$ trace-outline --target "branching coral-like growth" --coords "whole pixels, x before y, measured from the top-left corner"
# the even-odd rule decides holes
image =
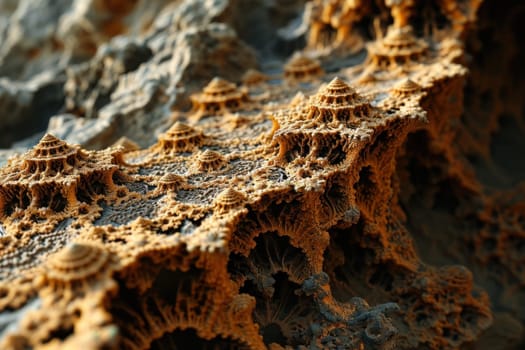
[[[121,330],[121,347],[125,349],[160,349],[174,345],[183,346],[218,347],[228,349],[263,349],[262,340],[258,335],[256,327],[250,322],[254,301],[245,295],[233,296],[223,268],[225,255],[200,253],[195,250],[189,253],[185,248],[185,244],[163,244],[155,250],[143,250],[139,252],[141,259],[126,266],[118,278],[121,288],[120,292],[110,301],[112,313]]]
[[[254,312],[255,321],[260,325],[260,331],[266,344],[274,343],[283,346],[301,344],[305,344],[311,336],[308,326],[315,318],[316,312],[311,298],[301,293],[300,285],[306,276],[301,265],[306,261],[304,255],[299,249],[291,247],[286,243],[287,239],[283,237],[276,237],[275,233],[267,232],[256,238],[256,246],[250,253],[248,259],[237,256],[230,258],[230,268],[234,271],[243,271],[244,275],[238,276],[242,285],[240,291],[257,297],[257,306]]]
[[[0,172],[0,347],[4,349],[261,349],[386,350],[478,348],[480,339],[494,330],[518,339],[523,313],[513,308],[523,300],[523,185],[502,192],[476,178],[479,165],[470,160],[464,136],[474,138],[486,123],[497,124],[504,140],[520,140],[505,123],[510,117],[474,119],[463,109],[467,72],[462,29],[477,10],[476,1],[316,1],[305,6],[305,20],[311,27],[292,28],[295,21],[278,32],[307,32],[307,48],[281,65],[261,51],[260,71],[245,71],[241,87],[216,77],[200,93],[191,94],[192,110],[176,110],[194,85],[218,71],[184,65],[173,56],[173,70],[184,79],[196,78],[194,84],[158,78],[174,95],[172,99],[145,99],[147,107],[137,107],[124,92],[141,82],[140,92],[159,82],[143,79],[162,67],[179,41],[201,43],[199,33],[188,35],[182,23],[198,0],[174,4],[175,15],[163,17],[154,34],[136,47],[145,54],[129,69],[113,71],[111,83],[119,83],[118,94],[110,87],[102,95],[111,100],[99,117],[104,121],[111,107],[124,121],[129,103],[140,118],[137,130],[149,122],[163,132],[168,121],[175,123],[155,140],[152,132],[137,139],[143,149],[122,138],[110,149],[89,152],[48,134],[28,153],[11,158]],[[238,28],[267,17],[249,12],[243,21],[223,9],[212,16]],[[504,84],[477,107],[490,108],[489,100],[512,92]],[[165,29],[181,33],[181,40],[165,41],[154,38]],[[215,32],[202,46],[223,46],[225,38]],[[76,98],[68,108],[79,114],[86,104]],[[508,152],[498,143],[486,146],[486,153]],[[275,46],[296,49],[303,37]],[[224,72],[224,76],[237,80],[244,71]],[[296,15],[270,16],[277,24]],[[354,51],[367,41],[368,55]],[[484,284],[493,299],[491,312],[489,296],[477,283]],[[370,40],[370,27],[375,26],[377,41]],[[98,96],[96,84],[83,90]],[[177,18],[177,24],[163,27],[168,18]],[[512,106],[504,105],[497,114],[507,114]],[[380,29],[393,21],[384,38]],[[499,287],[511,282],[513,287],[503,292]],[[88,116],[98,116],[96,103]],[[272,14],[282,10],[267,4]],[[507,62],[521,62],[517,54]],[[242,39],[252,40],[248,30]],[[205,7],[215,10],[215,1]]]

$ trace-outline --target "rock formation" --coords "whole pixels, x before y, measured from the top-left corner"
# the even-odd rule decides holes
[[[525,344],[525,288],[525,169],[518,156],[525,150],[522,24],[525,6],[509,0],[441,0],[433,2],[414,0],[325,0],[277,2],[237,0],[199,1],[53,1],[10,2],[0,5],[0,75],[0,114],[0,137],[18,142],[0,158],[0,349],[462,349],[521,349]],[[31,120],[48,121],[48,128],[12,132]],[[40,8],[42,33],[37,36],[34,12]],[[20,38],[21,28],[28,31],[26,43]]]

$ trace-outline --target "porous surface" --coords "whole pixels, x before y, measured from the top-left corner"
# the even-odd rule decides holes
[[[39,1],[1,2],[0,11],[0,114],[0,137],[5,146],[18,141],[0,154],[0,349],[492,349],[510,350],[525,347],[525,169],[520,157],[525,150],[525,83],[522,40],[525,7],[519,2],[482,0],[278,1],[219,0],[209,1]]]

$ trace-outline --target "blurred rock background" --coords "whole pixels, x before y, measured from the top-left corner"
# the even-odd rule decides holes
[[[173,107],[184,108],[188,106],[188,94],[203,87],[213,76],[219,75],[233,81],[238,81],[247,68],[258,68],[258,62],[269,62],[291,52],[298,45],[302,45],[301,34],[287,41],[277,34],[291,26],[301,18],[305,0],[271,1],[267,0],[45,0],[0,0],[0,150],[0,165],[13,150],[22,150],[33,145],[46,130],[71,143],[78,143],[87,148],[100,148],[109,146],[122,136],[126,136],[145,147],[155,139],[151,137],[164,128]]]

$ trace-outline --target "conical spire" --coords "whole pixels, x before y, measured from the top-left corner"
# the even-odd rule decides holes
[[[350,107],[355,103],[361,102],[361,99],[355,90],[344,81],[338,77],[335,77],[330,83],[325,86],[320,88],[317,94],[311,99],[311,106],[318,108],[327,108]]]
[[[215,198],[214,203],[219,212],[225,212],[234,208],[240,207],[246,201],[246,197],[243,193],[236,190],[232,188],[227,188],[222,192]]]
[[[159,143],[160,147],[163,151],[168,153],[175,152],[191,151],[194,147],[198,146],[202,143],[204,136],[202,132],[186,124],[180,122],[176,122],[164,134],[159,137]]]
[[[66,142],[50,134],[45,134],[35,147],[27,153],[24,159],[24,170],[26,174],[43,174],[46,176],[54,176],[58,173],[67,173],[73,169],[82,156],[78,147],[71,146]]]
[[[39,159],[51,159],[56,158],[67,157],[68,155],[76,153],[78,150],[67,143],[51,134],[46,133],[39,142],[33,149],[30,154],[30,157],[36,160]]]
[[[168,191],[176,191],[185,181],[183,177],[179,175],[172,173],[168,173],[164,175],[158,180],[158,185],[161,190],[165,192]]]
[[[262,83],[270,79],[269,78],[269,77],[261,72],[257,70],[251,69],[249,69],[243,74],[242,81],[245,85],[254,85]]]
[[[418,61],[425,55],[428,50],[428,44],[423,40],[419,39],[414,35],[412,27],[408,25],[400,28],[390,26],[385,37],[368,45],[369,57],[373,64],[380,66],[399,66],[414,61]]]
[[[215,77],[204,87],[202,92],[194,94],[189,98],[192,100],[194,112],[198,112],[194,115],[197,119],[205,115],[219,114],[225,111],[228,111],[240,109],[248,99],[246,91],[237,88],[236,84],[222,78]]]
[[[49,133],[46,133],[41,139],[39,142],[40,143],[54,143],[62,141],[53,135]]]
[[[197,168],[201,171],[208,171],[215,170],[221,167],[225,163],[225,159],[223,155],[219,152],[207,149],[199,154],[197,158]]]
[[[358,97],[356,91],[345,82],[341,79],[339,77],[335,77],[330,83],[318,92],[317,96],[320,101],[333,105],[346,104],[350,103]]]
[[[166,135],[174,139],[178,139],[182,137],[187,137],[199,134],[196,129],[186,124],[177,121],[167,130]]]
[[[328,90],[332,90],[336,91],[341,90],[345,90],[350,89],[350,86],[345,82],[337,76],[334,78],[333,78],[331,82],[327,85],[326,89]]]
[[[228,80],[218,77],[214,77],[210,82],[203,90],[205,94],[213,96],[226,95],[236,91],[236,85]]]
[[[422,87],[421,86],[410,79],[405,79],[397,85],[395,87],[396,90],[405,91],[413,91],[418,90]]]
[[[364,99],[349,85],[339,77],[335,77],[331,82],[324,87],[320,88],[317,94],[311,98],[308,115],[308,119],[312,119],[320,121],[324,123],[348,122],[352,119],[358,118],[368,113],[370,106],[368,102]]]
[[[47,270],[46,276],[50,279],[65,282],[71,282],[85,279],[99,273],[108,260],[108,253],[97,246],[87,243],[72,242],[57,253],[50,257],[46,264]]]
[[[286,78],[300,80],[305,80],[316,77],[322,74],[323,72],[319,62],[302,54],[295,54],[286,64],[284,68],[284,74]]]
[[[410,79],[405,79],[393,87],[392,92],[394,95],[399,96],[405,96],[410,95],[417,92],[421,90],[421,86]]]

